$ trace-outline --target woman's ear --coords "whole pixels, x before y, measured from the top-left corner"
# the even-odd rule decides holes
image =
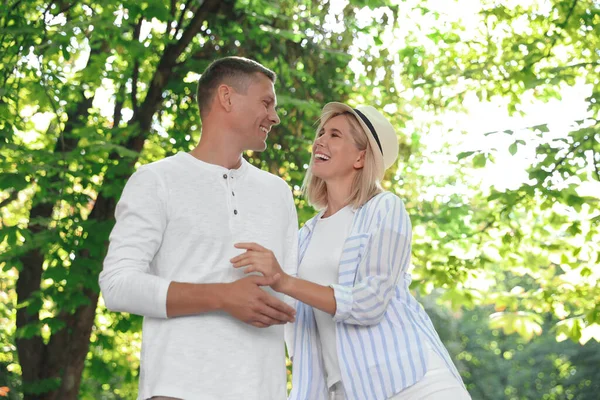
[[[366,150],[363,150],[359,152],[359,154],[354,163],[353,166],[356,169],[362,169],[364,166],[365,160]]]

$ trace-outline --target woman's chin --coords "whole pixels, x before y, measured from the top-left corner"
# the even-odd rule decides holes
[[[326,182],[324,183],[335,181],[344,181],[348,179],[348,174],[352,174],[352,172],[344,171],[338,169],[328,168],[323,168],[323,165],[313,165],[311,171],[313,176],[314,176]]]
[[[313,175],[314,176],[322,180],[327,180],[327,179],[329,176],[330,175],[324,172],[318,165],[315,169],[315,166],[313,166],[311,171]]]

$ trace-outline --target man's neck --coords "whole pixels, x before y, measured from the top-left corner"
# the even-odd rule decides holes
[[[241,165],[242,159],[241,155],[242,151],[235,145],[235,140],[224,132],[216,132],[214,135],[204,130],[199,143],[189,154],[200,160],[211,164],[218,165],[228,169],[238,169]]]

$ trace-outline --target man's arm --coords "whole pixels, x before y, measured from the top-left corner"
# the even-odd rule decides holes
[[[225,284],[197,284],[172,282],[149,272],[150,264],[161,244],[166,224],[166,191],[154,172],[142,167],[132,175],[125,188],[116,209],[116,225],[111,233],[109,249],[99,281],[105,303],[109,310],[127,312],[148,317],[163,318],[222,310],[243,321],[260,327],[292,321],[294,312],[292,308],[260,289],[259,285],[267,285],[271,283],[256,278],[263,277],[248,277],[236,282]]]
[[[269,286],[276,283],[280,275],[268,278],[260,276],[250,276],[231,283],[213,284],[197,284],[174,282],[170,284],[167,297],[167,314],[168,318],[186,315],[191,315],[214,311],[223,311],[244,322],[257,327],[264,327],[294,321],[295,310],[288,305],[263,291],[259,286]]]

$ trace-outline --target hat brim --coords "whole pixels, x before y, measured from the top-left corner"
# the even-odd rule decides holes
[[[325,105],[322,110],[322,115],[333,113],[348,112],[354,115],[365,133],[368,139],[375,162],[379,178],[383,178],[385,170],[383,156],[382,152],[369,127],[365,124],[363,120],[353,108],[343,103],[337,102],[330,102]]]

